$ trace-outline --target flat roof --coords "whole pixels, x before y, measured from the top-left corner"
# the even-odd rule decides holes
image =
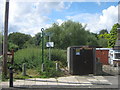
[[[96,50],[112,50],[114,48],[96,48]]]

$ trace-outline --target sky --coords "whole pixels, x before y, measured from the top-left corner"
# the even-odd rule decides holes
[[[51,27],[53,23],[57,23],[60,25],[64,22],[68,20],[70,20],[81,23],[83,26],[87,24],[86,30],[88,30],[91,32],[95,33],[99,33],[99,31],[103,29],[108,29],[106,30],[110,31],[112,27],[115,23],[118,23],[118,3],[117,1],[111,2],[105,1],[107,2],[100,2],[100,0],[95,1],[91,2],[81,1],[73,2],[75,1],[68,1],[66,2],[62,0],[61,1],[57,2],[59,1],[39,2],[16,2],[10,1],[9,14],[9,33],[15,32],[19,32],[29,34],[33,36],[39,32],[41,32],[41,28],[46,28],[44,29]],[[0,1],[0,29],[4,30],[3,29],[4,25],[4,15],[5,3],[4,1]]]

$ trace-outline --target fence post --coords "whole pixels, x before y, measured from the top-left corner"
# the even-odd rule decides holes
[[[59,69],[59,63],[56,63],[56,71],[60,70]]]
[[[41,71],[44,72],[45,68],[44,63],[42,63]]]
[[[25,76],[26,76],[26,63],[23,63],[22,70],[22,75]]]

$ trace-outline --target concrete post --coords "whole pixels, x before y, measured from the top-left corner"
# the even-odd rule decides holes
[[[44,63],[42,63],[41,70],[43,73],[44,71]]]
[[[56,71],[59,71],[59,63],[56,63]]]
[[[23,63],[22,70],[22,75],[25,76],[26,76],[26,65],[27,64]]]

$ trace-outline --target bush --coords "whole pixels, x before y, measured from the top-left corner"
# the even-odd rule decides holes
[[[65,50],[56,49],[52,49],[51,54],[51,60],[56,61],[60,61],[63,66],[66,66],[67,64],[67,59],[66,61],[67,57],[66,54],[67,54]]]
[[[8,43],[8,49],[10,52],[13,48],[15,52],[16,51],[17,51],[19,47],[19,46],[12,43]]]
[[[48,49],[45,49],[44,60],[45,68],[45,72],[40,72],[41,70],[41,64],[42,64],[41,60],[42,62],[41,57],[42,59],[41,55],[42,57],[41,49],[35,48],[28,48],[19,50],[15,53],[14,60],[14,67],[17,71],[18,70],[22,71],[22,64],[25,63],[26,63],[26,68],[29,69],[38,69],[40,74],[42,74],[42,77],[52,77],[62,75],[60,74],[61,72],[56,71],[55,64],[54,62],[57,60],[57,61],[61,62],[61,63],[64,67],[66,64],[66,54],[64,50],[54,49],[51,50],[51,60],[48,60]]]
[[[44,64],[44,72],[41,72],[41,69],[39,69],[39,72],[42,78],[56,77],[63,75],[62,74],[62,72],[60,70],[56,71],[56,66],[54,61],[47,60]]]
[[[34,48],[28,48],[26,49],[22,49],[16,52],[15,55],[14,59],[15,63],[13,64],[17,67],[14,68],[21,70],[22,68],[22,64],[24,63],[28,64],[26,65],[28,69],[33,68],[34,68],[40,65],[41,61],[41,58],[40,49]]]

